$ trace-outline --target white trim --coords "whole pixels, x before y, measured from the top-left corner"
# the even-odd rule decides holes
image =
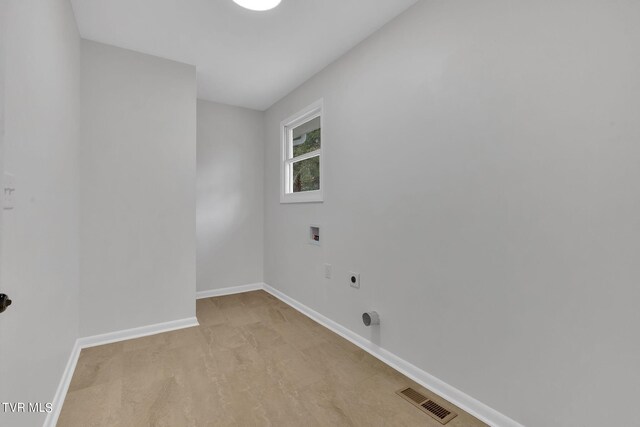
[[[199,324],[196,317],[182,319],[139,327],[98,335],[80,338],[76,340],[56,392],[52,401],[53,406],[52,411],[47,415],[43,427],[54,427],[57,423],[71,380],[73,376],[81,350],[85,348],[127,340],[200,325]]]
[[[315,157],[319,157],[321,154],[321,149],[319,149],[301,155],[293,158],[287,159],[285,161],[286,164],[289,165],[303,161]]]
[[[172,321],[155,324],[118,331],[97,335],[80,338],[78,340],[81,348],[87,348],[116,342],[138,338],[190,327],[199,325],[196,317],[191,317]]]
[[[281,204],[300,203],[312,203],[323,202],[323,195],[321,190],[316,190],[312,191],[308,191],[295,193],[290,193],[283,195],[280,201]],[[321,181],[322,183],[322,176]]]
[[[196,292],[196,299],[199,299],[215,297],[229,295],[241,293],[258,290],[264,289],[264,284],[260,282],[261,283],[256,283],[244,285],[216,289],[200,291]]]
[[[357,334],[343,326],[268,285],[264,283],[264,290],[313,320],[341,336],[416,382],[489,425],[496,427],[523,427],[522,425],[432,375]]]
[[[288,126],[296,127],[309,121],[319,116],[320,116],[319,111],[321,112],[323,107],[323,98],[321,98],[316,101],[294,114],[293,114],[282,121],[281,123]]]
[[[79,340],[76,340],[73,347],[66,366],[52,402],[52,412],[48,413],[43,426],[46,427],[55,427],[58,419],[72,378],[74,373],[81,349],[79,342]]]
[[[300,203],[323,202],[324,198],[324,158],[323,153],[326,147],[326,142],[324,126],[324,110],[323,99],[321,98],[297,113],[280,122],[281,151],[280,164],[280,203]],[[317,117],[320,117],[321,127],[321,148],[311,153],[306,153],[303,155],[290,159],[288,154],[289,136],[291,129]],[[320,186],[320,190],[293,193],[291,190],[291,184],[289,178],[289,170],[295,162],[300,161],[317,156],[319,157]]]

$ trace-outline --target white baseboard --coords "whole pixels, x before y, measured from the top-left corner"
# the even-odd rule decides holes
[[[379,346],[310,308],[268,285],[264,283],[264,290],[268,292],[290,306],[366,351],[383,362],[392,367],[411,379],[484,422],[494,427],[523,427],[522,425],[497,411],[410,363]]]
[[[258,290],[264,289],[264,283],[254,283],[250,284],[230,287],[201,291],[196,292],[196,299],[208,298],[241,293]]]
[[[81,349],[78,340],[76,340],[73,347],[66,366],[52,402],[52,411],[47,416],[44,423],[44,427],[55,427],[59,416],[77,363]]]
[[[61,411],[79,356],[82,349],[156,334],[200,325],[199,324],[196,317],[187,318],[140,327],[87,337],[77,339],[73,348],[52,402],[53,409],[47,416],[45,420],[44,427],[55,427]]]
[[[117,342],[156,334],[195,326],[199,325],[196,317],[182,319],[155,324],[103,334],[80,338],[78,340],[81,348],[85,348]]]

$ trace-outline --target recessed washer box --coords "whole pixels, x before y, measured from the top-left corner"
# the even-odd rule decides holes
[[[309,229],[309,243],[311,244],[318,245],[318,247],[321,243],[320,232],[320,226],[316,225],[311,225]]]

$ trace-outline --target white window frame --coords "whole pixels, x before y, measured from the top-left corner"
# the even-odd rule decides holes
[[[280,127],[281,131],[280,194],[280,203],[298,203],[323,202],[324,180],[324,163],[323,152],[325,148],[323,99],[320,99],[297,113],[282,121]],[[296,127],[320,116],[321,130],[321,146],[318,150],[295,157],[296,162],[319,156],[320,187],[319,190],[301,192],[293,193],[292,188],[293,182],[291,182],[292,171],[294,159],[289,157],[289,153],[292,149],[291,142],[291,136],[292,132]]]

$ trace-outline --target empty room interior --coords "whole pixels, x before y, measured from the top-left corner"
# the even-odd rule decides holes
[[[640,417],[631,413],[640,396],[640,4],[631,0],[0,0],[0,427],[424,426],[429,427],[567,427],[640,426]]]

